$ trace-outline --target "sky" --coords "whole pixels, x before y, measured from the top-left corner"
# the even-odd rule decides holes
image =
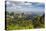
[[[24,1],[26,2],[22,1],[7,1],[6,4],[7,7],[6,8],[7,11],[11,11],[18,12],[32,12],[39,13],[43,13],[44,11],[44,7],[45,9],[44,3],[34,2],[28,2]]]

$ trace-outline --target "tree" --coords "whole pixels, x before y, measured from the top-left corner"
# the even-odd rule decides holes
[[[45,15],[43,14],[40,19],[40,21],[43,25],[45,21]]]
[[[5,11],[6,15],[7,15],[11,14],[7,11]]]
[[[12,12],[11,11],[10,16],[13,16],[14,14],[14,12]]]
[[[40,23],[41,25],[40,20],[40,16],[38,16],[34,18],[33,22],[34,28],[40,27]]]

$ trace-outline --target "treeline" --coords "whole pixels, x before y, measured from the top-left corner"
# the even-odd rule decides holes
[[[29,18],[29,16],[25,16],[24,13],[21,13],[21,14],[14,14],[14,12],[9,13],[8,11],[6,11],[6,23],[7,23],[7,26],[6,26],[8,28],[8,26],[10,26],[10,25],[14,25],[14,26],[28,27],[30,30],[31,28],[44,28],[45,25],[44,25],[44,21],[45,21],[45,15],[44,14],[42,16],[34,16],[32,17],[33,19]],[[31,16],[30,16],[31,17]]]

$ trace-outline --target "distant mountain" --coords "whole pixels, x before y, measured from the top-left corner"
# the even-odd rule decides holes
[[[11,11],[9,10],[8,12],[14,12],[16,14],[17,13],[21,14],[19,13],[25,13],[23,14],[28,15],[37,16],[35,15],[40,16],[41,16],[45,13],[43,11],[39,12],[35,12],[29,11],[24,11],[20,10],[22,11],[18,10],[14,10],[16,11],[12,10]]]
[[[41,12],[25,12],[26,15],[38,16],[41,16],[45,13]]]

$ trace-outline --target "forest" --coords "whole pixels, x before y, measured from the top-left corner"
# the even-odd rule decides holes
[[[44,28],[45,26],[45,14],[41,15],[43,16],[33,15],[28,15],[27,13],[27,15],[23,13],[18,14],[20,13],[16,13],[12,12],[10,14],[7,10],[6,12],[6,16],[5,14],[6,18],[5,17],[6,21],[6,27],[5,25],[6,30],[13,30],[26,29],[33,29],[40,28]]]

